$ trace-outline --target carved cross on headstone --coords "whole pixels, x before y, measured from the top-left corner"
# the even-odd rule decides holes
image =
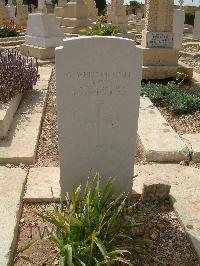
[[[100,147],[103,146],[101,136],[102,136],[101,133],[104,129],[105,131],[105,127],[102,126],[106,124],[108,125],[106,126],[116,126],[117,122],[116,123],[117,117],[118,116],[111,114],[106,114],[102,112],[104,103],[99,103],[98,105],[97,103],[96,114],[96,119],[89,120],[88,119],[86,123],[93,126],[96,131],[96,139],[94,144],[92,144],[96,147]]]
[[[98,148],[102,147],[104,142],[102,139],[102,132],[105,131],[105,127],[109,127],[117,128],[118,124],[117,122],[118,120],[118,116],[111,113],[108,114],[103,111],[104,110],[103,103],[99,103],[96,105],[95,112],[95,118],[91,119],[89,117],[85,117],[85,116],[82,118],[85,122],[86,127],[87,125],[87,130],[91,130],[95,132],[95,136],[94,140],[91,140],[91,146]],[[75,119],[78,120],[76,117],[83,117],[81,116],[85,114],[80,114],[80,111],[76,110],[74,114]]]

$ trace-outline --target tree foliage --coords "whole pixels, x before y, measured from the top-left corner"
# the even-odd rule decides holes
[[[139,2],[135,0],[131,0],[129,4],[130,6],[136,8],[140,7],[140,3]]]
[[[95,0],[96,4],[97,9],[98,7],[98,12],[99,14],[103,14],[106,6],[106,0]]]

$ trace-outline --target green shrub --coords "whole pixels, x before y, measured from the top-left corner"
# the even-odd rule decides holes
[[[150,99],[156,106],[165,107],[174,115],[189,114],[194,112],[200,110],[200,93],[195,93],[192,91],[184,91],[179,88],[174,82],[171,82],[166,85],[160,84],[158,84],[148,83],[144,85],[143,90],[144,95],[150,98]]]
[[[13,50],[6,50],[1,52],[0,53],[0,103],[5,103],[9,101],[13,98],[20,93],[24,93],[27,91],[31,90],[36,83],[38,78],[38,73],[37,68],[32,59],[28,57],[20,55],[17,51]]]
[[[130,261],[124,258],[124,253],[131,253],[124,247],[127,246],[133,248],[133,244],[138,242],[138,240],[131,237],[129,229],[138,225],[133,218],[129,215],[132,208],[126,206],[127,199],[125,193],[123,193],[116,197],[113,191],[113,185],[114,179],[110,179],[104,187],[100,186],[101,178],[99,174],[96,174],[92,180],[88,179],[84,190],[81,185],[78,188],[74,189],[70,200],[68,193],[66,196],[66,204],[60,207],[57,206],[53,212],[47,214],[43,213],[38,214],[43,220],[48,222],[54,226],[55,230],[49,235],[48,239],[54,243],[60,254],[60,266],[70,266],[74,265],[79,266],[115,265],[119,262],[123,264],[131,265]],[[28,244],[28,248],[30,248],[31,244]]]
[[[193,13],[185,13],[185,24],[194,25],[195,14]]]
[[[121,32],[119,28],[120,27],[112,26],[106,26],[102,25],[98,25],[93,28],[89,29],[84,29],[80,30],[80,33],[83,35],[94,36],[92,35],[108,36],[112,36],[116,35],[116,34]]]
[[[0,28],[0,38],[13,37],[15,37],[19,36],[19,32],[16,25],[15,25],[13,21],[11,21],[5,25],[2,25]]]

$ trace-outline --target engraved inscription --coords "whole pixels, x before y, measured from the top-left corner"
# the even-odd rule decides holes
[[[82,85],[72,88],[72,92],[73,96],[77,97],[80,96],[110,96],[115,95],[122,96],[126,94],[128,89],[126,85],[125,85],[127,81],[128,81],[132,78],[133,80],[133,76],[131,72],[123,72],[117,71],[119,72],[67,72],[66,74],[68,79],[77,80]]]
[[[148,47],[163,47],[168,48],[173,47],[173,33],[163,32],[149,32],[148,35],[147,43]]]

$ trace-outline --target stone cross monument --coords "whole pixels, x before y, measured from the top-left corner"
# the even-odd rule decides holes
[[[47,13],[47,10],[45,0],[38,0],[38,8],[37,12],[40,13]]]
[[[123,4],[123,0],[112,0],[110,10],[108,16],[108,22],[112,23],[114,25],[119,27],[125,32],[127,31],[128,25],[128,17],[126,15],[126,8]]]
[[[16,20],[16,24],[19,25],[25,25],[27,24],[28,16],[28,7],[27,5],[23,5],[23,0],[16,0],[17,11]]]
[[[146,7],[145,28],[142,32],[142,39],[143,59],[143,79],[163,79],[168,78],[177,77],[177,71],[183,72],[192,77],[192,73],[191,68],[181,67],[181,71],[178,62],[178,50],[174,48],[173,16],[174,12],[174,0],[146,0]]]
[[[4,0],[0,0],[0,25],[2,25],[6,24],[9,20],[9,11],[7,7],[5,6],[5,2]]]

